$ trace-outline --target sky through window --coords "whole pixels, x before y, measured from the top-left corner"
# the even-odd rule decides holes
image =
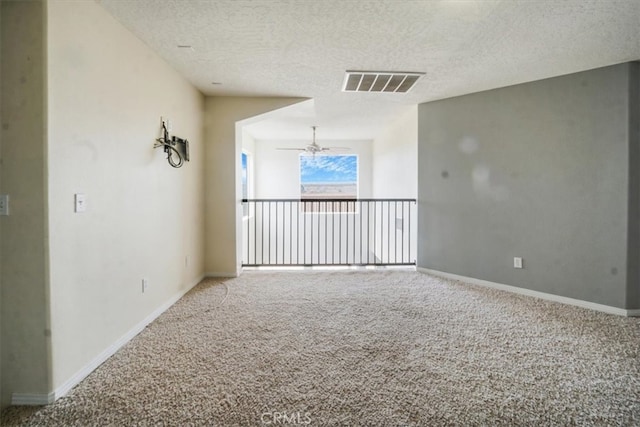
[[[353,155],[337,156],[314,156],[302,155],[300,158],[300,167],[301,183],[357,183],[357,156]]]

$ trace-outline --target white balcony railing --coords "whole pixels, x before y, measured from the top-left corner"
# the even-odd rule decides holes
[[[243,266],[378,265],[415,265],[416,199],[244,199],[243,244]]]

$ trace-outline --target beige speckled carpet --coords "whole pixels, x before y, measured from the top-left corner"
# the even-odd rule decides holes
[[[3,425],[79,426],[126,426],[169,425],[181,426],[342,425],[349,426],[464,425],[640,425],[640,319],[619,317],[404,271],[346,272],[244,273],[239,279],[205,280],[63,398],[48,407],[7,409],[1,419]]]

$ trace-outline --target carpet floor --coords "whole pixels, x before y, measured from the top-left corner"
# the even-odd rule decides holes
[[[257,426],[266,425],[361,426],[612,425],[640,425],[640,318],[626,318],[475,286],[409,271],[249,272],[236,279],[203,281],[65,396],[47,407],[11,407],[2,413],[1,425],[56,426]]]

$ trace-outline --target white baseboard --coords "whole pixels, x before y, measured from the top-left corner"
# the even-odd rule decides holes
[[[215,278],[234,278],[239,276],[237,273],[233,272],[206,272],[204,277]]]
[[[493,282],[434,270],[418,267],[417,271],[440,277],[505,291],[528,296],[594,310],[611,314],[630,317],[635,317],[640,316],[640,309],[624,309],[582,300],[542,292]]]
[[[145,328],[149,324],[184,296],[191,289],[203,280],[204,275],[193,282],[183,290],[181,290],[137,324],[121,337],[109,346],[86,365],[78,371],[60,386],[56,388],[52,393],[45,394],[12,393],[11,405],[44,405],[52,403],[59,398],[65,395],[74,387]]]
[[[46,394],[24,393],[13,393],[11,397],[11,405],[20,406],[39,406],[51,404],[55,401],[55,396],[54,392]]]

